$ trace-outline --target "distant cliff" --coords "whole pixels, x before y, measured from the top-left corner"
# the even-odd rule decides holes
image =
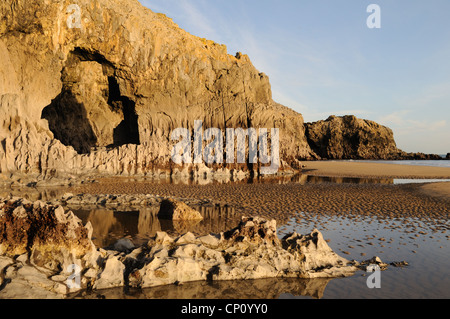
[[[368,160],[420,160],[431,159],[435,160],[442,159],[439,155],[433,155],[418,153],[407,153],[397,148],[393,132],[391,129],[369,120],[358,119],[354,116],[345,116],[341,117],[331,116],[326,120],[305,124],[308,142],[313,151],[319,156],[324,159],[345,159]]]

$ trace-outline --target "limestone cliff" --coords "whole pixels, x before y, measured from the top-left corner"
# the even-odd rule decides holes
[[[397,148],[393,135],[393,131],[372,121],[358,119],[353,116],[347,116],[341,117],[331,116],[325,121],[320,121],[313,123],[306,123],[306,132],[309,143],[311,147],[320,157],[330,159],[388,159],[400,152]]]
[[[192,35],[179,28],[170,18],[145,8],[136,0],[78,0],[74,9],[72,0],[4,0],[0,4],[0,169],[3,174],[16,173],[45,177],[84,174],[117,175],[146,175],[173,172],[174,166],[170,159],[172,144],[170,134],[176,127],[193,128],[194,120],[202,120],[205,128],[280,128],[281,160],[285,167],[299,167],[298,160],[314,156],[304,134],[303,116],[273,101],[268,77],[253,66],[248,56],[239,53],[234,56],[228,54],[225,46]]]
[[[326,120],[305,124],[308,142],[313,151],[322,158],[327,159],[343,159],[366,160],[438,160],[442,158],[438,155],[417,153],[407,153],[397,148],[393,132],[391,129],[369,120],[358,119],[354,116],[345,116],[341,117],[331,116]]]

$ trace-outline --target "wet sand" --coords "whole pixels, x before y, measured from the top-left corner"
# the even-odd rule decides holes
[[[122,182],[118,180],[110,180],[106,182],[102,182],[75,188],[70,191],[77,193],[104,194],[148,194],[185,199],[195,199],[212,201],[229,205],[239,210],[242,214],[255,215],[276,219],[280,222],[284,222],[294,214],[300,212],[305,212],[321,214],[331,214],[391,217],[422,217],[447,218],[450,211],[449,196],[444,196],[449,183],[439,183],[432,186],[421,184],[391,185],[383,184],[337,184],[333,183],[307,184],[288,183],[284,184],[270,183],[190,185],[164,183],[160,184],[141,182]],[[442,193],[438,193],[434,189],[442,189]]]
[[[450,182],[444,182],[442,183],[435,183],[425,184],[421,186],[419,190],[424,194],[435,197],[441,197],[439,198],[450,200]]]
[[[358,177],[389,178],[418,179],[450,179],[450,168],[446,167],[436,167],[409,165],[388,164],[384,163],[335,161],[316,161],[314,162],[304,162],[305,167],[304,173],[309,175],[322,176]]]

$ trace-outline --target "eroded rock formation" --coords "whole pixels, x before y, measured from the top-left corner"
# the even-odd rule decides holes
[[[92,251],[93,247],[90,239],[92,228],[90,224],[83,226],[78,218],[71,211],[67,212],[60,206],[51,206],[39,201],[33,203],[26,200],[18,199],[20,200],[5,200],[0,203],[0,255],[14,256],[27,254],[31,256],[33,262],[37,263],[38,259],[42,265],[60,258],[59,254],[73,255],[74,258],[80,258]]]
[[[192,35],[179,28],[170,18],[145,8],[136,0],[77,0],[78,11],[68,10],[73,1],[65,0],[7,0],[0,3],[0,171],[4,174],[14,173],[43,178],[58,176],[99,175],[156,175],[173,172],[175,166],[171,161],[171,150],[175,142],[170,141],[170,133],[177,128],[193,128],[194,120],[202,120],[205,128],[280,128],[282,165],[299,169],[299,159],[312,157],[312,153],[305,138],[302,115],[273,101],[268,77],[253,66],[248,56],[241,54],[229,55],[225,46]],[[228,170],[258,170],[252,165],[236,165],[227,165]],[[67,22],[79,19],[79,28]]]
[[[182,202],[177,201],[172,199],[167,199],[162,201],[158,215],[159,218],[165,219],[169,219],[175,221],[196,221],[203,220],[203,216],[199,212]]]
[[[327,120],[305,124],[308,142],[313,151],[322,158],[327,159],[344,159],[367,160],[438,160],[442,159],[439,155],[416,153],[407,153],[397,148],[393,131],[389,128],[369,120],[358,119],[354,116],[345,116],[341,117],[331,116]]]
[[[136,248],[129,240],[120,240],[109,250],[94,247],[91,239],[92,229],[88,224],[85,228],[71,212],[64,212],[60,206],[53,206],[39,202],[31,203],[18,199],[2,200],[0,211],[0,231],[1,245],[0,266],[1,282],[0,297],[7,298],[25,296],[63,297],[68,293],[88,288],[96,290],[125,286],[142,288],[169,285],[179,283],[211,280],[215,281],[272,278],[332,278],[353,275],[358,268],[352,263],[334,253],[317,230],[306,236],[291,234],[280,240],[277,236],[276,222],[258,218],[243,218],[241,223],[235,228],[226,232],[197,237],[190,232],[174,238],[161,231],[145,245]],[[78,265],[78,287],[69,285],[67,280],[75,278],[72,265]],[[36,231],[30,228],[23,232],[28,226],[31,220],[37,227]]]

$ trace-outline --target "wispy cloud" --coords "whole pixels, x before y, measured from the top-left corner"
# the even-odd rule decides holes
[[[207,2],[203,1],[196,1],[195,4],[191,1],[187,0],[178,0],[178,5],[181,6],[183,12],[190,26],[196,30],[198,36],[217,37],[216,31],[208,17],[207,11],[205,12],[199,8],[205,9],[207,6]]]
[[[397,99],[397,104],[410,109],[431,110],[429,109],[437,107],[444,110],[450,110],[450,82],[444,81],[446,82],[439,82],[427,85],[413,93],[403,97]]]
[[[381,117],[375,121],[392,129],[398,146],[402,150],[410,152],[439,153],[447,153],[450,148],[450,139],[443,139],[444,136],[450,136],[450,130],[449,121],[445,119],[436,120],[436,117],[425,118],[419,114],[416,110],[411,109],[396,111]]]
[[[393,124],[397,126],[406,126],[408,121],[406,117],[412,111],[408,110],[402,110],[400,111],[396,111],[387,115],[381,117],[377,120],[381,123],[385,123],[387,125],[391,125]]]
[[[385,116],[380,117],[377,121],[383,124],[388,126],[395,127],[400,133],[407,134],[413,131],[415,132],[422,131],[436,131],[443,128],[447,126],[447,120],[430,120],[424,119],[418,120],[416,114],[411,110],[402,110],[391,113]]]

